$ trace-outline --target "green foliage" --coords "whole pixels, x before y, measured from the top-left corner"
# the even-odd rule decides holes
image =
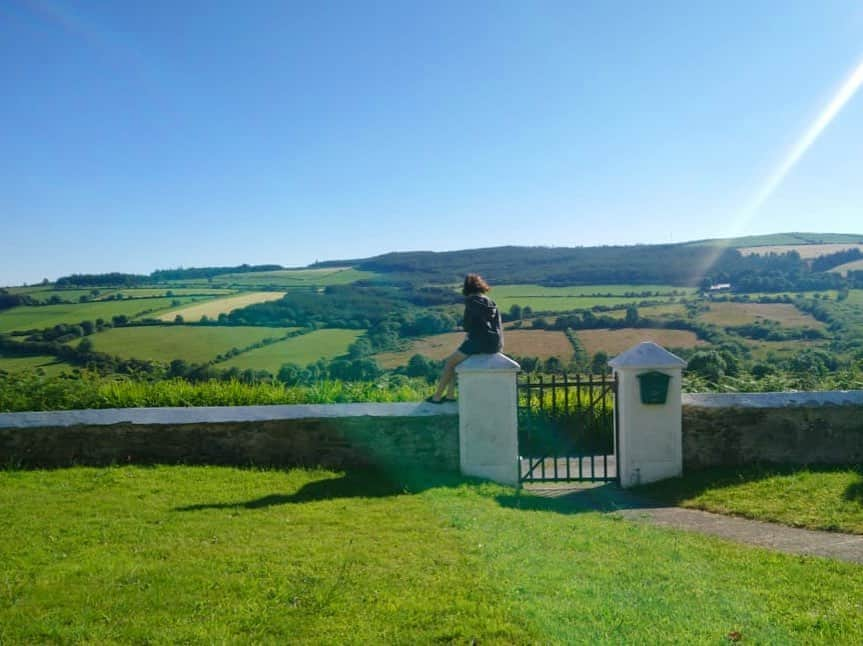
[[[42,377],[32,374],[9,375],[0,371],[0,412],[81,409],[192,406],[217,406],[361,402],[418,401],[424,398],[430,391],[427,383],[403,378],[376,381],[348,382],[333,380],[324,380],[305,386],[287,386],[279,382],[244,383],[237,379],[226,381],[209,380],[197,383],[175,378],[152,382],[123,379],[108,379],[84,372],[78,378]]]

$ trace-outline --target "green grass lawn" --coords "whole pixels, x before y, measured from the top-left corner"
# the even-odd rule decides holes
[[[253,470],[218,467],[127,467],[0,472],[0,641],[4,643],[433,643],[725,643],[731,634],[751,643],[860,643],[863,639],[863,568],[849,564],[781,554],[659,528],[524,495],[503,486],[413,476],[391,484],[375,474],[355,472]]]
[[[169,325],[115,328],[90,336],[94,350],[119,357],[167,361],[182,359],[191,363],[204,363],[233,348],[241,349],[267,338],[278,338],[301,328],[236,327],[218,326],[194,326]],[[71,343],[78,344],[79,339]]]
[[[668,480],[641,488],[640,493],[675,505],[741,516],[806,528],[850,532],[863,534],[863,467],[842,467],[755,466],[735,468],[717,468],[689,473],[682,478]]]
[[[101,301],[77,304],[65,304],[38,306],[19,306],[0,312],[0,333],[18,330],[42,329],[63,323],[68,324],[76,324],[86,320],[96,321],[99,317],[109,322],[114,315],[126,315],[130,319],[148,312],[155,312],[170,308],[176,299],[182,304],[203,300],[191,297],[177,297],[175,298],[153,298],[112,301]]]
[[[330,359],[346,353],[349,345],[363,334],[364,330],[330,329],[321,329],[241,354],[219,365],[225,368],[236,367],[242,369],[250,368],[268,370],[275,375],[284,363],[292,363],[305,366],[321,358]]]

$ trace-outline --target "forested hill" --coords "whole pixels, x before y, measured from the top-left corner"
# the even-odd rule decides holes
[[[816,289],[838,287],[842,280],[838,275],[813,272],[809,264],[795,252],[745,256],[735,249],[720,246],[670,244],[573,248],[555,247],[501,247],[445,252],[396,252],[354,262],[356,268],[385,274],[389,279],[417,283],[455,283],[468,272],[478,272],[494,283],[534,283],[547,285],[600,284],[618,283],[629,284],[667,284],[683,286],[699,286],[716,282],[733,282],[743,290],[778,290],[798,287]]]

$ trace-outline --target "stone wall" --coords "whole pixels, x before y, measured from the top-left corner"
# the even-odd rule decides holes
[[[100,465],[115,463],[163,463],[347,467],[372,465],[387,468],[422,468],[434,470],[457,471],[459,466],[458,421],[455,405],[401,404],[345,404],[328,406],[278,406],[142,409],[0,414],[0,464],[16,464],[29,467],[60,467],[75,464]]]
[[[682,435],[684,468],[690,469],[764,462],[802,464],[838,464],[863,463],[863,391],[849,392],[732,394],[693,394],[683,396]]]

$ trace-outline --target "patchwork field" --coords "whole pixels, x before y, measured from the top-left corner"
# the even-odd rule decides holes
[[[578,309],[589,309],[595,306],[614,306],[650,300],[670,300],[674,295],[683,296],[693,293],[694,289],[664,285],[595,285],[564,287],[547,287],[536,285],[494,285],[490,296],[504,313],[514,305],[529,306],[536,312],[565,312]],[[645,292],[658,295],[644,296]]]
[[[109,322],[114,315],[124,315],[130,318],[148,315],[175,307],[174,300],[184,304],[205,300],[192,297],[177,297],[175,298],[154,298],[113,301],[103,301],[75,304],[65,304],[38,306],[21,306],[0,312],[0,333],[18,330],[42,329],[59,324],[76,324],[86,320],[94,321],[100,318]]]
[[[88,337],[93,344],[93,350],[124,358],[145,359],[168,362],[174,359],[182,359],[190,363],[205,363],[233,348],[243,348],[268,338],[279,338],[299,328],[195,326],[169,325],[114,328]]]
[[[217,276],[212,279],[212,285],[227,285],[246,288],[275,287],[288,289],[293,288],[312,288],[348,284],[359,280],[370,279],[376,277],[376,273],[357,270],[350,267],[330,267],[317,269],[292,269],[247,273],[225,274]],[[177,281],[183,284],[210,283],[204,279],[188,281]]]
[[[731,326],[744,325],[764,321],[775,321],[787,327],[802,327],[820,329],[825,326],[810,315],[799,310],[792,304],[773,304],[726,302],[714,302],[709,304],[709,311],[702,313],[699,317],[706,322],[722,326]]]
[[[573,348],[563,332],[556,331],[507,329],[504,336],[505,347],[504,352],[509,355],[522,356],[536,356],[542,358],[557,357],[566,362],[573,356]],[[406,351],[382,353],[375,356],[381,367],[390,368],[407,365],[410,358],[416,353],[431,359],[440,360],[452,354],[464,340],[466,334],[457,332],[437,335],[416,339]]]
[[[0,354],[0,371],[5,371],[11,373],[17,373],[29,371],[36,371],[43,372],[48,376],[54,376],[66,371],[72,370],[73,367],[69,364],[57,360],[57,358],[49,355],[18,357],[4,357]]]
[[[792,251],[796,251],[802,259],[812,259],[817,257],[855,248],[859,249],[863,252],[863,242],[857,242],[855,243],[804,244],[774,245],[758,246],[738,248],[738,251],[744,256],[753,254],[764,255],[772,253],[777,254],[782,254]]]
[[[830,270],[830,271],[846,275],[848,271],[863,271],[863,259],[852,262],[843,264]]]
[[[670,304],[658,305],[638,308],[639,316],[641,317],[654,319],[659,318],[664,318],[683,317],[686,312],[685,306],[681,304],[671,303]],[[622,319],[626,317],[626,310],[621,309],[601,313],[605,316]]]
[[[225,362],[218,364],[221,368],[231,368],[265,370],[276,374],[284,363],[290,363],[305,366],[320,359],[331,359],[346,353],[349,346],[363,334],[364,330],[330,329],[321,329],[241,354]]]
[[[689,348],[704,345],[708,345],[704,341],[698,340],[694,332],[686,330],[665,330],[633,328],[625,328],[613,330],[608,329],[586,330],[580,330],[575,333],[588,353],[593,354],[602,351],[611,356],[618,354],[641,342],[651,341],[667,348]]]
[[[230,297],[212,300],[184,308],[171,310],[158,318],[164,321],[172,321],[178,316],[182,316],[185,321],[196,322],[205,316],[211,319],[215,319],[221,314],[227,314],[234,310],[249,306],[254,304],[282,299],[286,292],[252,292]]]

